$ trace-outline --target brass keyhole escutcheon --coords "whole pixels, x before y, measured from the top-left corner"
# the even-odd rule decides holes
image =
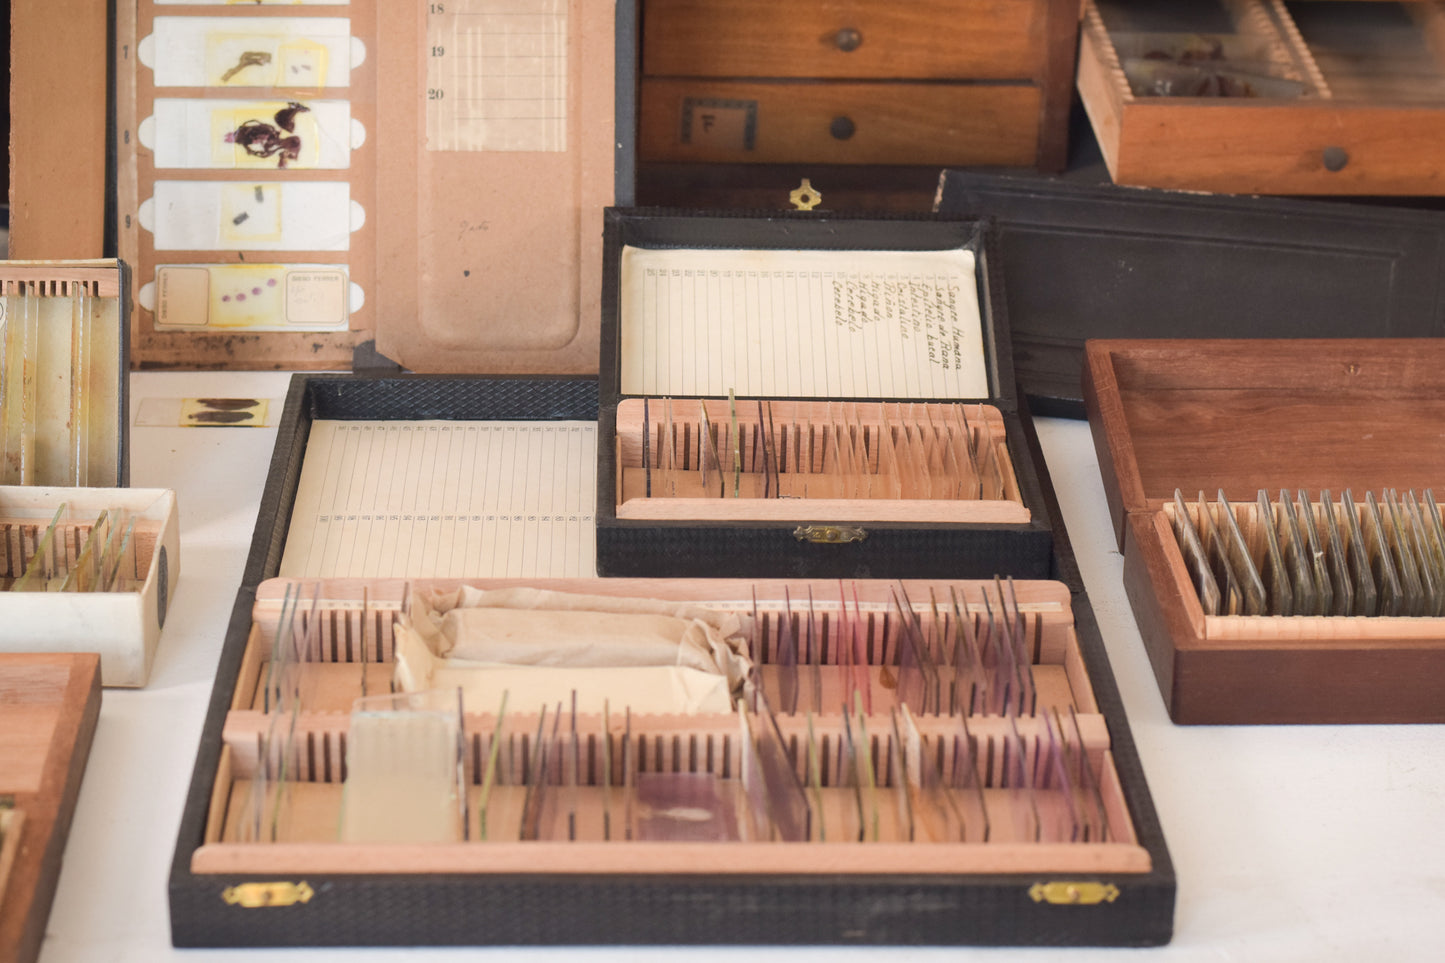
[[[810,211],[817,207],[822,201],[822,194],[811,185],[810,179],[802,178],[799,187],[790,192],[789,198],[795,209],[801,211]]]

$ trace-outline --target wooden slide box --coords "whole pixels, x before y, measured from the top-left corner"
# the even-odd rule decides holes
[[[99,659],[92,653],[67,654],[0,654],[0,796],[8,797],[15,808],[0,811],[0,959],[0,963],[31,963],[38,958],[59,876],[63,852],[99,714],[101,700]]]
[[[1220,488],[1232,503],[1253,502],[1258,490],[1305,489],[1313,500],[1327,487],[1336,499],[1348,488],[1362,501],[1366,490],[1444,488],[1445,465],[1433,443],[1445,408],[1445,343],[1435,340],[1089,341],[1084,391],[1112,517],[1124,556],[1125,585],[1166,704],[1176,723],[1372,723],[1445,721],[1445,618],[1357,618],[1205,617],[1195,595],[1163,506],[1178,487],[1192,501],[1201,489],[1211,502]]]
[[[404,587],[403,580],[320,582],[319,638],[302,663],[298,755],[287,764],[294,778],[291,817],[276,842],[237,842],[236,826],[268,721],[257,699],[288,581],[278,579],[241,592],[228,633],[170,877],[173,938],[178,946],[581,943],[958,943],[1146,945],[1169,939],[1173,904],[1173,876],[1112,684],[1101,665],[1102,649],[1087,601],[1060,583],[1018,582],[1019,603],[1038,638],[1033,669],[1041,703],[1077,713],[1082,741],[1099,771],[1108,837],[1092,842],[1027,842],[1011,836],[1010,794],[990,781],[984,795],[997,831],[989,842],[730,842],[709,843],[476,841],[422,846],[338,843],[334,838],[350,700],[360,694],[365,660],[372,680],[386,679],[391,643],[390,620]],[[646,741],[644,770],[737,772],[737,719],[731,716],[634,716],[631,731]],[[749,606],[753,590],[765,608],[792,594],[836,592],[836,581],[616,580],[527,582],[559,590]],[[1010,725],[998,715],[969,720],[992,772]],[[885,689],[875,689],[874,715],[866,725],[879,733],[879,772],[894,772],[879,698],[892,702]],[[361,586],[373,602],[375,647],[358,650]],[[485,714],[467,715],[465,732],[479,753],[495,721]],[[915,600],[954,584],[973,599],[983,585],[935,581],[906,584]],[[499,806],[515,794],[516,754],[503,749]],[[855,584],[865,606],[885,600],[897,582]],[[806,737],[806,719],[784,714],[779,721],[787,739]],[[837,712],[813,716],[816,732],[842,733]],[[1032,747],[1043,719],[1025,715],[1017,724]],[[942,732],[959,719],[924,716],[922,729]],[[825,786],[824,805],[834,833],[847,821],[844,809],[830,810]],[[509,713],[508,733],[526,732],[526,714]],[[837,682],[837,666],[825,664],[824,692]],[[413,582],[410,588],[453,587],[457,582]],[[520,583],[489,580],[470,584],[496,588]],[[611,739],[620,738],[622,721],[614,712]],[[727,912],[697,913],[698,905],[724,906]]]
[[[1018,409],[998,264],[989,222],[967,219],[791,215],[749,216],[613,210],[606,215],[597,522],[598,573],[607,576],[892,577],[1051,577],[1051,522]],[[922,410],[947,411],[942,402],[968,402],[964,410],[1008,454],[1003,493],[975,501],[820,498],[644,498],[642,447],[643,402],[639,395],[623,391],[622,257],[625,249],[742,249],[851,251],[972,251],[974,257],[988,395],[981,398],[904,397]],[[776,398],[771,403],[778,418],[837,417],[832,399]],[[679,425],[697,406],[695,394],[659,390],[649,401],[651,434],[659,432],[663,394],[673,398]],[[757,418],[757,400],[738,400],[738,421],[745,443]],[[729,404],[724,396],[707,407],[720,433],[728,428]],[[875,400],[856,406],[864,430],[873,431],[879,422]]]
[[[1237,33],[1267,47],[1278,74],[1305,83],[1313,92],[1289,98],[1267,90],[1264,96],[1207,98],[1135,96],[1125,76],[1116,37],[1106,25],[1111,6],[1124,21],[1132,14],[1127,1],[1107,5],[1085,0],[1077,85],[1113,179],[1120,184],[1221,192],[1323,195],[1437,195],[1445,191],[1437,161],[1445,139],[1445,62],[1439,42],[1445,15],[1440,3],[1285,3],[1281,0],[1242,0],[1225,10],[1223,4],[1179,5],[1187,14],[1178,20],[1141,15],[1147,29],[1192,34],[1214,32],[1189,15],[1206,9]]]
[[[0,652],[99,652],[102,682],[108,686],[142,687],[148,679],[170,600],[176,591],[180,572],[179,519],[174,491],[158,489],[49,488],[0,486],[0,538],[4,538],[6,566],[0,576],[17,579],[22,548],[27,558],[62,502],[69,508],[69,519],[56,527],[64,543],[51,549],[73,563],[93,522],[103,509],[119,508],[136,518],[132,544],[122,559],[142,583],[136,591],[63,593],[57,592],[6,592],[0,595]]]

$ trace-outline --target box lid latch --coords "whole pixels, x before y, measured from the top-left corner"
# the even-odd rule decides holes
[[[244,908],[283,907],[308,902],[314,894],[313,888],[305,881],[298,882],[278,881],[276,882],[248,882],[229,887],[223,891],[222,898],[226,903]]]
[[[795,528],[793,535],[798,541],[816,544],[844,544],[862,541],[868,536],[866,530],[860,527],[832,525],[808,525]]]
[[[1095,905],[1102,902],[1114,902],[1120,894],[1118,887],[1111,883],[1103,883],[1095,881],[1054,881],[1047,883],[1035,883],[1029,890],[1030,897],[1036,902],[1045,902],[1058,905]]]

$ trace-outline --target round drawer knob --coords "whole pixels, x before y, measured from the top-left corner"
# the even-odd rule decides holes
[[[837,31],[833,38],[835,46],[839,51],[847,53],[858,49],[863,41],[861,32],[853,28],[842,28]]]
[[[1322,153],[1323,166],[1330,172],[1337,172],[1346,167],[1349,161],[1349,155],[1343,148],[1336,146],[1331,146],[1324,149]]]
[[[832,137],[838,140],[848,140],[856,133],[856,124],[847,116],[834,117],[830,124],[829,130]]]

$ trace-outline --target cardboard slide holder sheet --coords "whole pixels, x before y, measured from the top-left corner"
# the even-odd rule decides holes
[[[596,369],[601,210],[629,197],[631,144],[631,78],[614,97],[615,51],[630,49],[632,5],[561,0],[452,0],[444,4],[196,4],[141,1],[117,9],[118,224],[121,255],[136,268],[134,358],[141,367],[350,368],[359,345],[412,370],[583,373]],[[614,139],[614,115],[625,118]]]

